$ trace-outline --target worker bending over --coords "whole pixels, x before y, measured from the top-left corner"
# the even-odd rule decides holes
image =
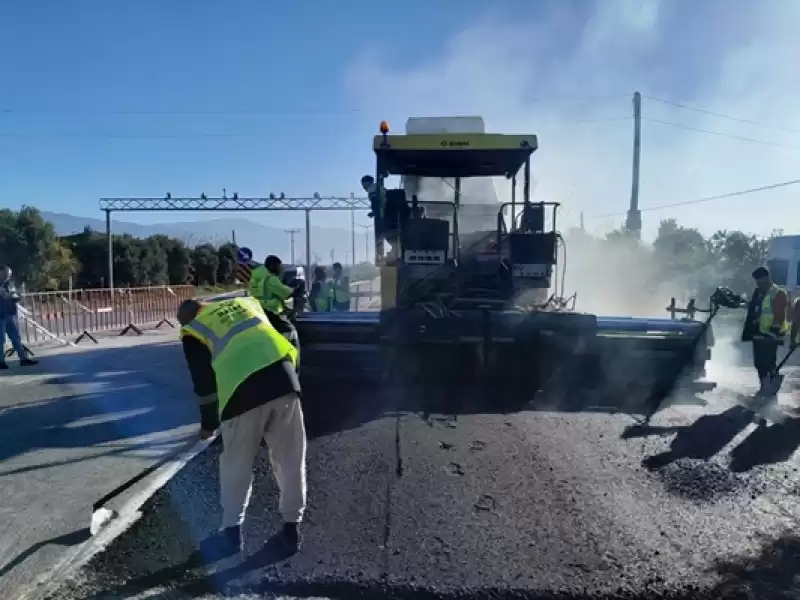
[[[297,350],[272,325],[255,299],[244,297],[210,303],[194,300],[183,301],[178,311],[183,349],[200,406],[201,420],[200,438],[208,439],[218,427],[222,436],[223,450],[220,461],[220,496],[223,513],[219,531],[203,543],[205,552],[227,557],[242,549],[241,527],[252,490],[254,462],[263,439],[268,447],[274,476],[280,491],[279,509],[284,522],[280,537],[287,551],[296,552],[300,542],[298,530],[306,505],[306,437],[300,400],[301,388],[296,372]]]
[[[773,282],[768,269],[764,267],[759,267],[751,273],[757,287],[751,298],[742,335],[742,341],[752,341],[754,365],[758,374],[760,387],[757,395],[763,395],[771,376],[777,368],[777,347],[783,344],[788,328],[787,315],[789,307],[787,292]]]
[[[295,288],[284,284],[281,278],[282,272],[282,262],[277,256],[270,255],[265,260],[264,264],[253,270],[249,284],[249,294],[258,300],[275,329],[286,337],[295,347],[299,349],[299,340],[296,329],[288,316],[285,303],[295,293]],[[299,286],[299,279],[294,283]]]
[[[344,275],[341,263],[335,262],[332,267],[333,276],[331,281],[332,291],[333,309],[336,311],[349,311],[351,302],[349,277]]]

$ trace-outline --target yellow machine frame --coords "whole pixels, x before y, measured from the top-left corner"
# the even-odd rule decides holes
[[[455,203],[454,227],[457,227],[457,216],[460,197],[460,179],[467,177],[492,177],[503,176],[513,180],[521,168],[525,167],[524,202],[528,202],[530,194],[530,157],[538,148],[538,138],[535,134],[521,135],[476,133],[422,134],[390,135],[388,124],[384,121],[380,127],[381,134],[373,137],[373,149],[376,155],[376,184],[381,188],[386,177],[392,175],[455,179]],[[397,267],[383,264],[383,241],[376,238],[376,257],[381,271],[381,309],[389,309],[395,306],[397,286]]]

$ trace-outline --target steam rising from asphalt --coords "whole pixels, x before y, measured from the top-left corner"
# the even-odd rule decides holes
[[[663,318],[669,318],[667,307],[674,296],[677,305],[684,306],[690,298],[690,290],[680,281],[664,280],[662,271],[653,259],[651,248],[630,239],[609,240],[596,238],[580,230],[572,230],[566,234],[567,250],[566,287],[567,295],[577,293],[577,310],[600,315]]]

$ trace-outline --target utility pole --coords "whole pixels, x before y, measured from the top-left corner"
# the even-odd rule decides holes
[[[370,256],[369,248],[370,250],[369,243],[369,234],[370,226],[368,225],[358,224],[358,226],[364,230],[365,242],[365,262],[369,262],[369,254]]]
[[[291,264],[294,265],[295,263],[295,234],[301,230],[299,229],[287,229],[283,230],[290,235],[290,246],[291,250],[290,254],[291,258]]]
[[[633,156],[632,181],[630,204],[626,220],[626,230],[638,239],[641,237],[641,212],[639,208],[640,153],[641,143],[641,95],[637,90],[633,97],[634,119],[634,133]]]
[[[580,230],[583,232],[585,232],[584,213],[585,212],[581,211],[580,216]]]
[[[330,251],[331,265],[335,262],[335,249],[332,248]]]
[[[235,230],[232,230],[232,243],[233,245],[237,245],[236,242],[236,237]]]

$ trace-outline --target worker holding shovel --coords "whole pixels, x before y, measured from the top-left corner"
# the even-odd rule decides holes
[[[771,395],[770,381],[777,368],[777,357],[778,347],[784,344],[784,338],[788,331],[788,293],[774,283],[768,269],[762,266],[753,271],[752,276],[756,284],[756,289],[750,301],[742,335],[742,341],[752,341],[754,365],[758,373],[759,383],[758,398]]]

